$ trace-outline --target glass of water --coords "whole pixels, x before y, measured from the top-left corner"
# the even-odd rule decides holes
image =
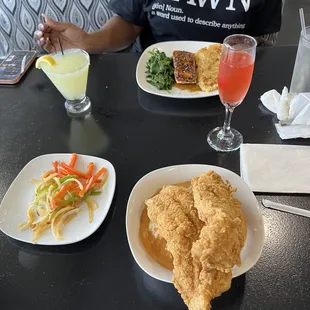
[[[302,30],[300,37],[295,63],[292,80],[291,79],[290,92],[293,94],[298,94],[304,92],[310,92],[310,25],[306,29],[306,34]]]

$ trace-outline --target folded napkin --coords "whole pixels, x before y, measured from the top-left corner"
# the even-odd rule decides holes
[[[263,104],[267,109],[276,114],[279,121],[279,123],[275,124],[277,132],[282,139],[303,138],[310,138],[310,93],[301,93],[296,96],[289,93],[287,88],[285,86],[281,95],[275,90],[271,90],[263,94],[260,99]]]
[[[304,146],[282,145],[262,144],[242,144],[240,150],[240,166],[241,176],[254,192],[281,193],[310,193],[310,146]]]

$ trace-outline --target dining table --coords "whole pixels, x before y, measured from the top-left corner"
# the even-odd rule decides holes
[[[43,154],[72,152],[100,157],[108,160],[114,165],[116,172],[116,190],[108,215],[98,230],[85,240],[70,245],[54,246],[34,245],[17,241],[0,232],[0,310],[35,309],[84,309],[133,310],[188,309],[172,284],[161,282],[147,275],[136,263],[129,248],[126,234],[125,217],[128,198],[136,182],[147,173],[162,167],[184,164],[205,164],[219,166],[240,174],[240,161],[239,152],[221,153],[215,151],[207,144],[207,133],[216,126],[222,125],[224,117],[224,108],[218,96],[196,99],[175,99],[156,96],[143,92],[136,83],[136,68],[140,55],[135,53],[92,55],[87,90],[92,103],[92,114],[82,119],[68,118],[64,108],[64,99],[42,71],[32,67],[17,85],[0,86],[0,201],[22,168],[32,159]],[[262,198],[310,210],[310,197],[305,194],[279,194],[255,193],[264,220],[265,234],[264,246],[260,259],[251,270],[232,280],[231,289],[212,301],[212,310],[241,309],[245,310],[310,309],[310,219],[266,208],[261,205]],[[242,133],[245,143],[310,145],[309,139],[280,140],[275,128],[276,117],[261,104],[260,96],[271,88],[281,92],[284,86],[289,86],[292,74],[297,46],[258,48],[253,79],[248,93],[242,104],[236,108],[231,125]],[[33,174],[40,175],[40,166]],[[25,207],[25,211],[29,203],[25,200]]]

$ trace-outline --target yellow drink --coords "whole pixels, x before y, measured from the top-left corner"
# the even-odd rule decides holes
[[[64,55],[60,52],[41,57],[37,62],[37,68],[41,68],[59,91],[66,99],[65,106],[69,115],[75,117],[85,116],[90,113],[91,104],[89,99],[86,95],[89,63],[89,55],[85,51],[78,49],[70,49],[64,51]]]
[[[42,69],[62,95],[68,100],[77,100],[84,97],[86,92],[88,74],[89,60],[89,56],[84,51],[75,49],[65,51],[63,56],[61,52],[51,55],[54,59],[57,65],[51,66],[47,64],[42,64]]]

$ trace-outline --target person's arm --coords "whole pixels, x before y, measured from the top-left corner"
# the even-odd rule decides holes
[[[141,33],[146,23],[146,15],[144,9],[143,0],[110,0],[108,7],[116,16],[112,17],[99,31],[88,34],[86,41],[86,48],[90,53],[113,52],[122,50],[131,45]]]
[[[91,53],[114,52],[122,50],[131,45],[136,39],[140,34],[143,28],[139,26],[131,24],[126,21],[118,16],[114,16],[99,30],[93,33],[89,33],[86,37],[84,42],[85,46],[85,50]]]
[[[147,21],[142,0],[111,0],[109,3],[109,8],[116,16],[112,17],[101,29],[93,33],[88,33],[71,23],[56,22],[45,16],[45,24],[39,26],[39,30],[35,32],[35,38],[39,46],[43,47],[46,51],[51,52],[59,51],[59,45],[58,40],[60,37],[63,49],[76,48],[80,48],[84,49],[90,53],[97,53],[119,51],[131,45],[140,34]]]
[[[271,46],[275,45],[277,39],[278,33],[278,32],[274,33],[273,33],[260,36],[255,37],[256,41],[257,39],[258,46]]]
[[[97,53],[119,51],[129,46],[140,34],[142,30],[142,27],[134,25],[117,16],[112,17],[105,25],[103,28],[93,33],[87,33],[78,27],[71,23],[57,22],[45,16],[45,24],[39,24],[39,30],[35,32],[35,38],[39,46],[44,48],[49,53],[61,50],[60,49],[59,38],[61,41],[63,49],[80,48],[85,50],[90,53]]]
[[[282,0],[266,0],[264,4],[257,10],[253,11],[250,20],[249,26],[246,33],[256,38],[259,46],[271,46],[276,43],[277,35],[280,30],[282,21]]]

